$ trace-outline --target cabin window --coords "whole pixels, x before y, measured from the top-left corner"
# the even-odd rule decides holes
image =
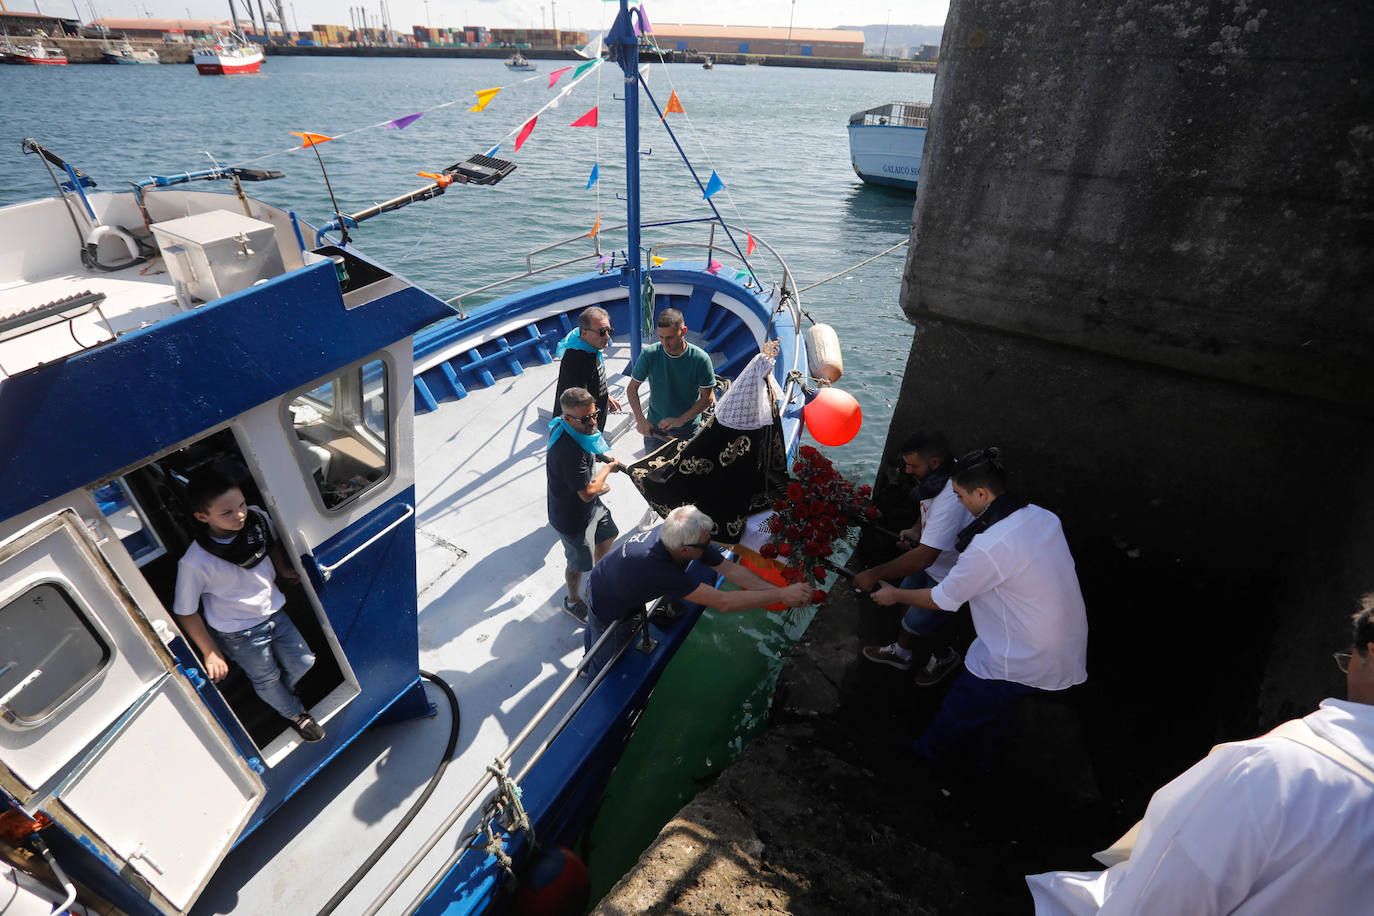
[[[124,479],[118,478],[100,487],[92,488],[92,494],[106,519],[132,557],[140,567],[165,553],[166,549],[158,535],[149,524],[143,511]]]
[[[373,360],[353,369],[347,370],[295,397],[288,405],[293,430],[298,440],[297,452],[305,470],[314,481],[326,509],[337,509],[357,498],[388,476],[390,469],[389,389],[386,364],[380,360]]]
[[[37,724],[94,678],[105,666],[112,656],[111,648],[92,626],[65,589],[55,582],[43,582],[32,586],[0,607],[0,716],[8,723],[26,726]]]

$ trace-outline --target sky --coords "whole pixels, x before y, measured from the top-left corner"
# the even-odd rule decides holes
[[[912,0],[900,5],[887,0],[847,0],[843,3],[817,0],[750,0],[747,13],[740,12],[740,0],[643,0],[650,22],[788,26],[790,18],[796,27],[830,28],[838,25],[897,24],[943,25],[948,9],[948,0]],[[592,0],[568,0],[564,3],[535,0],[409,0],[386,0],[394,26],[406,32],[411,25],[449,26],[480,25],[491,27],[551,27],[550,17],[555,11],[560,28],[590,31],[599,29],[611,22],[617,4]],[[228,18],[229,0],[5,0],[7,9],[71,16],[77,7],[88,22],[92,5],[98,16]],[[377,15],[381,0],[359,0],[358,4],[328,0],[282,0],[289,26],[307,28],[312,22],[349,25],[349,7],[364,6],[370,18]],[[242,0],[235,0],[242,17]]]

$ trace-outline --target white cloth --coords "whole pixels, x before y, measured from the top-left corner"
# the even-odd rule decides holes
[[[944,580],[931,591],[932,600],[942,609],[953,612],[968,601],[977,637],[965,657],[968,670],[977,677],[1010,681],[1047,690],[1061,690],[1086,680],[1087,625],[1085,608],[1072,557],[1057,515],[1036,505],[1027,505],[975,536]]]
[[[179,562],[173,605],[174,612],[180,615],[194,614],[203,601],[206,622],[214,630],[230,633],[247,629],[260,623],[283,606],[285,599],[274,583],[275,567],[270,555],[251,569],[245,569],[209,553],[194,541]]]
[[[919,501],[922,525],[919,543],[942,552],[926,571],[937,583],[945,579],[958,559],[958,553],[955,549],[958,533],[973,521],[973,516],[958,500],[951,481],[947,481],[934,498]]]
[[[769,396],[770,387],[777,396],[776,386],[771,376],[774,363],[773,358],[760,353],[754,357],[736,377],[715,408],[715,417],[717,424],[742,431],[750,431],[770,426],[773,420],[772,401]]]
[[[1027,877],[1038,916],[1087,916],[1091,914],[1166,914],[1256,916],[1272,914],[1350,914],[1370,912],[1370,895],[1374,885],[1374,784],[1318,752],[1288,738],[1268,736],[1221,746],[1152,796],[1131,858],[1102,872],[1054,872]],[[1316,732],[1367,766],[1374,766],[1374,706],[1329,699],[1303,720]]]

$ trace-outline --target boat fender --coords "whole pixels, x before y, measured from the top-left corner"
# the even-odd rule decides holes
[[[137,240],[124,229],[107,225],[99,225],[87,236],[85,248],[91,265],[108,270],[117,270],[138,263],[144,259],[142,248]]]
[[[528,859],[515,900],[514,913],[518,916],[579,916],[586,911],[589,900],[589,877],[587,867],[575,853],[563,846],[540,847]]]
[[[827,324],[817,323],[808,330],[806,336],[806,350],[811,377],[824,380],[832,384],[840,379],[843,373],[843,362],[838,336],[834,328]]]

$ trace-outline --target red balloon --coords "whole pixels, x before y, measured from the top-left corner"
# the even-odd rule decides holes
[[[862,425],[862,411],[856,399],[848,393],[831,387],[821,389],[813,399],[803,408],[803,418],[807,429],[815,440],[823,445],[838,446],[846,444],[856,436]]]

